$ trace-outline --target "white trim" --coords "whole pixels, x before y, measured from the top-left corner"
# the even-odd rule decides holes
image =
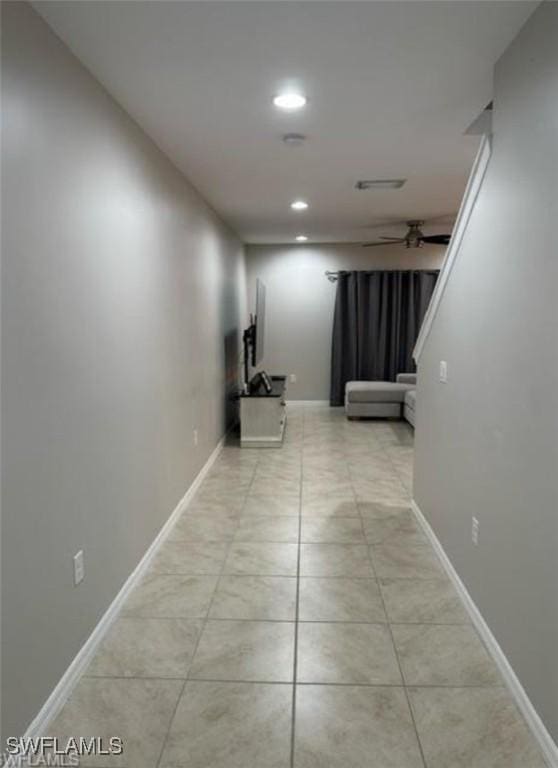
[[[417,519],[441,561],[442,565],[453,584],[473,624],[479,633],[502,676],[508,688],[540,748],[550,768],[558,768],[558,748],[534,707],[512,667],[489,627],[452,564],[433,530],[416,502],[412,500],[411,505]]]
[[[37,737],[43,735],[50,724],[64,705],[81,676],[92,659],[99,645],[118,616],[128,596],[144,575],[154,557],[182,513],[191,501],[224,446],[225,435],[219,442],[204,465],[159,532],[132,573],[128,578],[63,675],[36,716],[29,725],[25,733],[25,737]]]
[[[484,136],[482,140],[471,171],[450,241],[430,303],[426,313],[413,351],[413,357],[417,363],[421,355],[426,340],[429,334],[440,304],[450,275],[456,259],[485,175],[491,155],[492,146],[490,136]]]

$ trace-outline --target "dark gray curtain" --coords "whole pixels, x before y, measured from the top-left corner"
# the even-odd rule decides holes
[[[350,380],[382,380],[393,381],[399,372],[411,372],[415,370],[412,351],[438,277],[439,271],[416,270],[412,271],[362,271],[340,272],[338,277],[332,340],[332,352],[330,402],[332,406],[343,405],[345,385]]]

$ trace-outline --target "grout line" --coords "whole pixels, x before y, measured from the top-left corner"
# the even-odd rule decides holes
[[[364,619],[347,620],[343,619],[299,619],[299,623],[305,624],[326,623],[384,625],[388,623],[394,626],[458,626],[467,627],[472,625],[470,621],[441,622],[421,621],[392,621],[388,619],[384,621],[371,621]],[[205,616],[192,617],[188,616],[153,615],[149,616],[145,615],[126,614],[122,619],[128,619],[152,621],[175,621],[204,622]],[[228,617],[217,617],[209,616],[208,621],[215,621],[273,623],[296,623],[296,617],[284,619]],[[363,581],[376,581],[373,579],[359,579]],[[293,579],[295,577],[280,577]]]
[[[447,579],[442,577],[405,577],[367,576],[353,575],[327,575],[301,574],[301,579],[340,580],[375,581],[381,582],[386,581],[429,582],[447,583]],[[225,571],[221,574],[220,572],[204,573],[162,572],[156,572],[156,575],[165,576],[187,577],[202,576],[214,576],[218,577],[223,576],[239,578],[282,578],[293,579],[297,578],[295,573],[288,574],[284,573],[232,572]],[[203,616],[194,617],[180,615],[182,616],[141,616],[141,618],[203,618]],[[401,623],[415,623],[413,622],[398,622]],[[132,616],[128,612],[126,616]]]
[[[507,690],[507,686],[503,682],[499,684],[462,684],[458,685],[452,684],[411,684],[407,685],[392,683],[374,683],[325,681],[298,681],[297,686],[341,687],[342,688],[351,687],[379,689],[434,689],[467,690],[473,689],[490,690]],[[167,677],[140,675],[129,676],[115,675],[89,675],[86,679],[103,680],[144,680],[165,682],[170,681],[188,683],[192,682],[201,683],[241,684],[254,685],[266,685],[293,686],[292,680],[240,679],[199,677],[194,678],[171,676]]]

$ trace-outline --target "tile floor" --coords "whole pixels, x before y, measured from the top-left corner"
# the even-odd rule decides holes
[[[452,768],[541,768],[545,764],[439,563],[408,508],[412,481],[413,431],[403,422],[347,422],[341,410],[318,406],[290,407],[286,440],[282,450],[241,450],[232,444],[223,450],[193,502],[178,522],[50,731],[56,736],[122,736],[126,750],[120,758],[84,758],[81,765],[99,768]]]

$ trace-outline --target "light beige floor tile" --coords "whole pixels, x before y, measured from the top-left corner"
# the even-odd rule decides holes
[[[291,496],[300,494],[301,484],[300,477],[280,479],[276,477],[271,476],[267,477],[261,477],[253,480],[247,496],[274,495],[282,495]]]
[[[398,478],[388,480],[379,480],[373,481],[357,480],[353,480],[353,488],[357,502],[384,502],[405,505],[409,500],[409,492],[401,483]]]
[[[234,539],[235,542],[272,542],[297,543],[299,535],[299,521],[297,517],[264,517],[249,516],[242,518],[236,531]]]
[[[149,571],[153,573],[180,574],[220,574],[229,546],[227,542],[198,542],[192,543],[181,541],[166,540],[163,544],[152,562]]]
[[[206,616],[219,577],[212,575],[194,575],[190,576],[180,575],[148,574],[134,590],[126,602],[122,614],[148,618],[202,618]]]
[[[494,664],[473,627],[469,625],[412,625],[397,624],[391,626],[406,685],[425,685],[476,686],[502,685],[502,681]]]
[[[403,684],[388,626],[381,624],[334,623],[300,623],[298,631],[298,650],[297,677],[299,682],[326,683],[355,683],[376,685],[385,684]]]
[[[202,488],[198,491],[191,505],[201,505],[220,506],[235,509],[236,505],[242,505],[245,498],[245,493],[232,493],[228,491],[216,491],[212,489],[206,490]]]
[[[375,580],[363,578],[359,579],[343,578],[315,578],[308,577],[300,579],[299,598],[299,617],[301,621],[319,621],[332,622],[337,621],[346,622],[350,621],[363,622],[385,622],[386,618],[379,588]]]
[[[361,520],[356,518],[306,518],[301,521],[301,541],[305,543],[325,543],[362,544],[366,543],[364,536]]]
[[[322,497],[326,495],[347,498],[354,497],[353,492],[353,487],[351,483],[348,479],[339,479],[331,478],[327,480],[308,480],[304,479],[302,485],[302,497],[304,502],[316,497]]]
[[[245,496],[241,495],[237,497],[233,496],[224,501],[198,501],[197,497],[187,506],[182,514],[184,516],[201,517],[205,518],[210,517],[227,517],[231,519],[238,518],[240,515],[245,502]]]
[[[102,738],[106,746],[111,737],[118,737],[124,740],[124,750],[121,756],[85,756],[80,758],[80,766],[100,768],[152,768],[157,763],[183,684],[181,680],[151,680],[83,677],[79,682],[61,712],[49,728],[49,735],[57,736],[63,744],[71,737]]]
[[[428,768],[544,768],[544,762],[527,728],[509,694],[503,688],[410,688],[409,694],[419,736],[424,752]]]
[[[337,544],[300,544],[300,572],[301,576],[358,577],[373,577],[374,573],[368,555],[368,550],[365,545]]]
[[[223,463],[229,465],[248,465],[257,463],[259,455],[259,451],[255,450],[240,450],[240,444],[239,437],[233,438],[229,434],[226,444],[221,451],[217,459],[217,463]]]
[[[174,619],[148,619],[128,617],[122,617],[116,621],[87,670],[87,676],[176,678],[185,678],[202,628],[202,620]]]
[[[312,518],[316,517],[321,518],[359,518],[359,513],[354,499],[352,495],[345,497],[316,496],[310,500],[304,500],[301,506],[301,512],[302,516]]]
[[[389,464],[384,465],[382,464],[369,466],[365,469],[356,468],[352,466],[350,472],[352,482],[356,485],[365,486],[369,486],[375,489],[378,483],[399,485],[399,476],[390,461]]]
[[[232,496],[237,495],[246,495],[247,490],[250,485],[252,478],[248,476],[240,477],[238,475],[225,473],[221,476],[215,476],[205,479],[201,487],[201,493],[206,494],[216,493],[217,494],[226,493]]]
[[[337,446],[337,447],[318,445],[306,442],[303,449],[303,467],[308,465],[311,462],[323,462],[330,466],[334,466],[342,463],[347,464],[347,457],[343,450]]]
[[[252,478],[256,467],[257,462],[244,463],[241,461],[235,461],[231,460],[217,460],[206,477],[207,480],[222,477],[244,480]]]
[[[171,531],[168,540],[176,541],[203,542],[231,541],[238,526],[238,518],[225,515],[215,515],[203,517],[199,517],[189,514],[181,516]]]
[[[362,518],[369,518],[378,520],[382,520],[405,513],[410,511],[410,507],[408,503],[389,503],[358,501],[357,506],[360,514]]]
[[[351,478],[349,472],[348,465],[343,462],[334,467],[330,466],[326,468],[324,467],[318,467],[314,465],[305,463],[303,470],[303,483],[314,484],[325,484],[332,482],[345,484],[350,482]]]
[[[292,686],[279,684],[201,682],[189,681],[186,686],[178,706],[160,764],[160,768],[289,768],[290,761]]]
[[[418,579],[383,579],[379,582],[390,622],[463,624],[469,621],[461,601],[448,578],[430,580]]]
[[[282,495],[251,495],[247,497],[242,513],[242,517],[253,516],[268,516],[272,517],[279,516],[298,517],[300,505],[300,494]]]
[[[309,453],[305,450],[303,457],[302,467],[304,472],[312,472],[316,471],[321,473],[336,472],[341,472],[346,477],[349,471],[349,466],[343,454],[336,456],[322,455],[318,453]]]
[[[356,456],[350,460],[349,467],[350,475],[353,480],[368,479],[373,476],[368,473],[379,470],[393,473],[394,469],[393,464],[389,456],[384,451],[376,449],[372,454],[368,453],[359,446],[356,451]]]
[[[224,457],[222,453],[212,465],[205,477],[205,480],[221,477],[237,476],[241,477],[245,475],[253,472],[258,462],[254,461],[245,462],[246,456],[239,455],[235,458],[232,454]],[[237,448],[237,453],[240,453]]]
[[[370,547],[371,558],[376,574],[379,578],[402,578],[431,579],[445,576],[442,567],[436,555],[429,546],[403,545],[402,543],[394,544],[378,544]]]
[[[295,576],[297,572],[298,544],[271,543],[232,543],[224,568],[224,573],[242,575],[262,575]]]
[[[209,615],[213,618],[265,620],[281,620],[294,621],[296,605],[296,578],[290,577],[235,576],[229,574],[221,578],[214,596]]]
[[[408,511],[394,516],[383,519],[375,519],[367,517],[363,518],[363,528],[366,539],[369,544],[391,543],[396,544],[400,542],[407,544],[412,544],[429,546],[429,543],[421,529],[412,512]]]
[[[384,688],[320,685],[306,685],[297,687],[296,699],[295,768],[423,768],[420,751],[406,697],[401,688]]]
[[[270,465],[266,466],[259,464],[254,475],[253,482],[263,481],[293,482],[299,483],[301,479],[301,475],[302,469],[300,460],[296,460],[291,462],[282,464]]]
[[[271,622],[210,620],[206,624],[190,669],[189,678],[196,679],[239,681],[282,682],[292,682],[294,662],[294,623],[280,622]]]
[[[269,451],[265,454],[261,454],[256,471],[261,472],[280,470],[291,470],[295,472],[301,472],[302,455],[300,450],[287,450],[283,447],[280,451]]]

